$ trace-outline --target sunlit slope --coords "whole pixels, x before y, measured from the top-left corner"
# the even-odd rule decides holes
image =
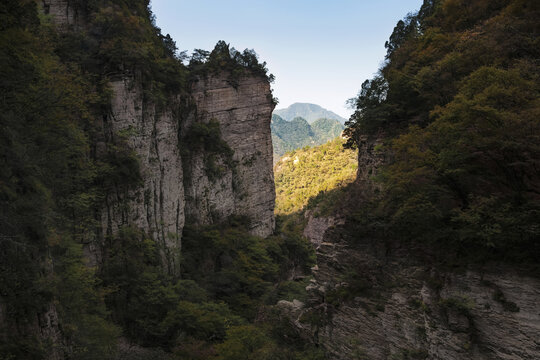
[[[353,181],[355,177],[357,168],[357,160],[355,151],[343,148],[344,139],[337,138],[327,143],[316,147],[301,149],[287,153],[278,161],[274,168],[276,191],[276,214],[288,214],[299,210],[307,204],[310,197],[316,196],[319,192],[331,190],[337,187],[342,186]]]

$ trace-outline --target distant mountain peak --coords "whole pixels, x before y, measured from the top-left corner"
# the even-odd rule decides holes
[[[308,103],[294,103],[287,108],[275,110],[274,113],[279,116],[285,120],[290,121],[297,117],[301,117],[305,119],[308,123],[312,123],[316,120],[321,118],[334,119],[343,124],[348,120],[316,104]]]

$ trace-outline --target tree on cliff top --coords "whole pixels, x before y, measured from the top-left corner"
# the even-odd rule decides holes
[[[217,73],[223,71],[228,71],[236,78],[246,71],[254,75],[265,77],[270,82],[274,82],[274,76],[268,73],[266,62],[259,63],[258,56],[254,50],[246,49],[242,52],[230,47],[230,45],[221,39],[211,52],[199,49],[195,49],[189,64],[190,69],[197,75],[203,75],[209,73]]]

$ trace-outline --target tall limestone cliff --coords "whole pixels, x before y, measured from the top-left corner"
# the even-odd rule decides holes
[[[275,198],[272,165],[272,146],[270,130],[271,113],[274,107],[270,86],[266,77],[244,73],[236,85],[231,82],[231,75],[226,71],[219,74],[213,74],[199,78],[188,94],[172,96],[167,100],[165,108],[157,109],[156,104],[145,98],[141,81],[132,75],[123,75],[110,83],[112,94],[110,111],[103,116],[103,140],[95,147],[102,152],[119,141],[125,142],[136,153],[140,167],[141,183],[138,188],[110,193],[106,199],[96,242],[87,245],[87,254],[96,265],[106,249],[105,237],[116,233],[124,226],[134,227],[153,237],[160,245],[165,268],[171,273],[177,273],[182,231],[186,217],[192,224],[209,224],[223,221],[233,214],[250,218],[252,234],[264,237],[273,233],[275,222],[273,213]],[[44,12],[49,15],[60,31],[66,32],[87,26],[77,7],[67,1],[48,0],[43,3]],[[216,122],[220,129],[211,141],[217,143],[224,141],[225,148],[218,149],[216,153],[197,146],[190,138],[194,126]]]
[[[140,187],[126,192],[116,191],[107,196],[104,210],[101,215],[101,234],[98,238],[103,248],[104,238],[117,232],[124,226],[133,226],[151,236],[161,246],[164,264],[170,273],[178,272],[178,254],[180,250],[180,240],[184,222],[184,196],[182,162],[178,141],[178,120],[175,116],[180,105],[180,99],[171,99],[166,108],[158,112],[154,103],[143,100],[143,91],[139,82],[128,76],[110,83],[113,93],[110,113],[104,116],[103,128],[105,141],[97,145],[98,149],[112,146],[119,141],[126,141],[129,147],[134,150],[139,161],[141,180]],[[91,256],[100,256],[101,251],[90,251]]]
[[[76,8],[72,2],[71,4],[69,0],[43,0],[42,3],[43,8],[43,12],[47,15],[51,16],[55,24],[60,27],[64,29],[77,25],[79,18],[77,7]]]
[[[211,224],[223,221],[232,215],[245,216],[251,220],[253,234],[264,237],[270,235],[275,227],[273,211],[275,198],[273,183],[270,119],[273,108],[270,87],[265,78],[246,75],[241,79],[236,89],[228,83],[228,73],[195,82],[193,86],[193,99],[173,98],[168,101],[167,108],[158,112],[154,104],[144,101],[141,86],[132,78],[123,78],[112,83],[113,97],[111,111],[103,125],[107,141],[100,145],[106,147],[117,138],[127,141],[129,147],[135,151],[139,160],[142,182],[141,186],[126,193],[113,193],[108,196],[105,209],[102,214],[102,237],[118,232],[122,226],[133,226],[152,236],[162,247],[164,263],[169,272],[178,272],[178,257],[181,246],[181,236],[186,217],[191,224]],[[193,140],[197,126],[216,122],[220,131],[212,134],[211,142],[224,142],[223,146],[212,151]],[[186,102],[194,102],[192,107],[181,107]],[[99,256],[100,252],[94,250],[93,254]]]
[[[183,141],[189,143],[190,129],[200,124],[219,123],[220,137],[231,150],[229,154],[219,154],[214,160],[212,152],[190,149],[186,167],[188,174],[186,181],[186,216],[196,223],[209,224],[218,219],[224,219],[233,214],[247,216],[251,221],[251,233],[264,237],[270,235],[274,227],[274,210],[275,196],[273,188],[274,184],[272,165],[272,146],[269,122],[274,106],[269,85],[265,79],[249,76],[242,76],[234,86],[230,83],[229,74],[223,73],[197,81],[193,86],[193,96],[196,107],[195,113],[182,125],[185,129]]]

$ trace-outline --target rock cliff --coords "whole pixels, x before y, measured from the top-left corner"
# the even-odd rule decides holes
[[[454,269],[442,269],[416,256],[422,250],[402,248],[398,243],[384,244],[368,239],[356,239],[342,220],[331,218],[320,219],[310,218],[306,233],[316,247],[318,263],[313,270],[314,278],[308,288],[309,300],[306,304],[281,302],[279,306],[292,316],[293,322],[306,339],[319,344],[328,350],[331,359],[513,359],[538,359],[540,355],[540,280],[526,275],[526,270],[494,264]],[[358,273],[358,278],[350,275],[352,269]]]
[[[144,98],[142,82],[133,75],[123,75],[110,83],[112,94],[110,111],[103,115],[103,138],[96,146],[98,152],[105,153],[108,148],[122,142],[134,151],[139,161],[141,185],[126,191],[119,189],[106,197],[103,212],[100,216],[101,226],[98,230],[97,241],[86,244],[87,255],[93,264],[98,264],[106,247],[105,238],[125,226],[134,227],[153,237],[160,244],[164,265],[169,273],[178,272],[178,257],[181,246],[181,236],[186,217],[193,224],[209,224],[223,221],[233,214],[250,218],[252,234],[266,237],[274,231],[274,210],[275,197],[272,167],[272,143],[270,129],[271,114],[274,107],[270,86],[266,77],[246,73],[233,81],[228,72],[202,77],[195,81],[189,94],[171,96],[164,108],[157,109],[155,104]],[[44,11],[63,32],[86,23],[69,1],[49,0],[42,3]],[[224,142],[226,147],[211,151],[194,143],[190,138],[194,126],[212,122],[218,123],[221,137],[210,140],[216,143]]]
[[[43,10],[45,14],[51,16],[53,22],[58,26],[63,29],[67,29],[70,27],[76,26],[80,18],[78,13],[78,9],[68,0],[43,0],[42,2]]]
[[[179,121],[175,115],[180,105],[180,99],[171,98],[166,109],[158,111],[153,103],[144,100],[142,88],[138,81],[128,76],[110,83],[113,93],[110,113],[103,117],[104,142],[97,144],[98,150],[113,146],[120,141],[125,141],[136,154],[139,161],[141,180],[141,186],[128,192],[117,191],[109,194],[105,201],[105,208],[101,216],[101,246],[105,236],[115,234],[122,226],[131,226],[141,230],[152,237],[162,248],[163,261],[168,271],[174,273],[178,271],[178,254],[180,250],[180,240],[184,222],[184,196],[182,163],[178,140]],[[100,251],[93,251],[89,253],[99,257]]]
[[[169,273],[178,272],[178,257],[181,246],[181,237],[186,215],[189,222],[196,224],[209,224],[223,221],[232,215],[247,216],[251,221],[253,235],[269,236],[274,230],[274,189],[272,167],[272,147],[270,129],[270,120],[273,107],[269,83],[264,78],[245,75],[236,88],[227,83],[228,75],[222,74],[195,82],[191,98],[170,98],[165,109],[157,110],[155,105],[143,99],[142,88],[136,80],[126,77],[111,83],[113,98],[110,112],[104,119],[103,129],[106,141],[97,147],[113,146],[118,141],[125,141],[135,152],[139,161],[142,182],[140,186],[127,192],[116,192],[108,195],[101,219],[102,229],[101,244],[107,235],[115,234],[122,226],[134,227],[152,236],[162,247],[163,260]],[[224,142],[226,149],[218,147],[213,151],[200,147],[189,138],[195,124],[207,124],[216,121],[220,130],[217,137],[210,140],[215,143]],[[100,250],[88,252],[99,260]],[[181,106],[186,102],[193,102],[191,107]]]
[[[196,223],[207,224],[218,219],[224,219],[231,215],[244,215],[250,218],[252,233],[264,237],[272,234],[274,226],[274,206],[275,200],[272,164],[272,146],[269,120],[274,107],[269,84],[263,77],[242,76],[233,87],[227,73],[221,74],[196,81],[192,91],[195,104],[195,113],[183,124],[184,141],[188,142],[185,136],[190,136],[190,130],[195,124],[215,122],[219,125],[221,138],[232,151],[230,154],[219,154],[212,160],[213,154],[208,151],[199,151],[190,148],[186,166],[189,175],[186,180],[186,216]],[[209,161],[215,161],[216,170],[209,169]]]

